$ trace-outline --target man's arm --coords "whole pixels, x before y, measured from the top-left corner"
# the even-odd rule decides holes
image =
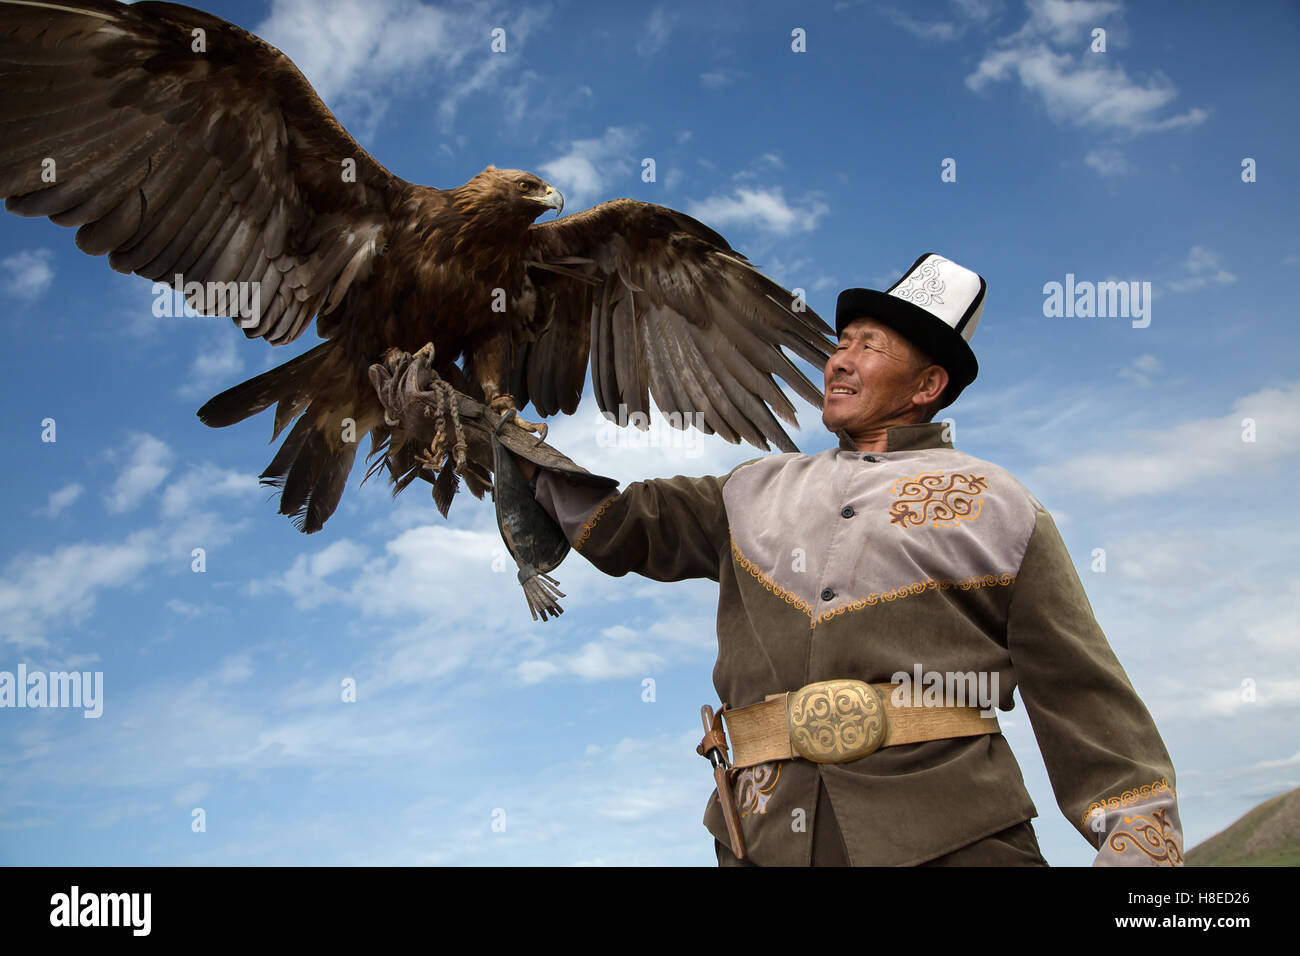
[[[1016,579],[1008,613],[1007,638],[1012,665],[1061,810],[1098,851],[1093,865],[1182,865],[1182,837],[1176,796],[1174,768],[1149,712],[1133,688],[1096,621],[1069,554],[1050,515],[1041,508]]]
[[[574,483],[551,471],[515,457],[525,477],[535,482],[535,497],[563,531],[573,547],[601,571],[618,577],[632,571],[656,580],[672,581],[701,577],[718,581],[722,550],[729,545],[729,530],[721,490],[728,476],[677,477],[635,482],[619,493]]]

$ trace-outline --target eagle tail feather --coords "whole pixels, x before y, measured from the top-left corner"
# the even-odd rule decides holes
[[[318,531],[337,508],[355,461],[357,442],[336,443],[329,441],[329,424],[335,416],[313,416],[310,409],[296,425],[260,478],[262,484],[281,489],[279,513],[289,516],[298,530],[309,535]]]
[[[313,386],[319,387],[318,373],[337,345],[332,341],[327,341],[292,360],[224,391],[211,399],[198,410],[198,417],[209,427],[228,427],[279,403],[272,442],[285,425],[309,400]]]

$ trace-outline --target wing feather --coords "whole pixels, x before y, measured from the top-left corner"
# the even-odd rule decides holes
[[[822,371],[835,346],[832,330],[813,310],[794,308],[794,296],[760,273],[715,232],[682,212],[621,198],[569,217],[534,225],[528,257],[539,292],[537,311],[549,317],[533,341],[524,343],[516,353],[516,404],[531,402],[543,416],[564,410],[556,396],[581,393],[588,358],[596,403],[609,418],[620,410],[649,412],[650,397],[664,414],[676,413],[733,443],[743,440],[767,450],[769,441],[784,451],[798,450],[777,419],[797,425],[796,411],[778,382],[779,378],[811,405],[822,407],[822,389],[810,381],[784,351]],[[589,324],[591,340],[576,362],[561,363],[559,343],[575,343],[575,330]]]
[[[0,193],[10,211],[78,228],[77,243],[87,254],[108,254],[110,267],[171,284],[178,272],[188,282],[261,281],[262,320],[245,333],[280,344],[300,336],[321,308],[336,308],[350,287],[367,276],[388,227],[387,197],[406,186],[371,158],[341,127],[288,58],[256,37],[210,14],[167,3],[118,4],[99,0],[63,0],[49,4],[0,0]],[[356,161],[356,181],[344,183],[339,164],[346,158]],[[196,27],[206,33],[206,51],[191,49]]]

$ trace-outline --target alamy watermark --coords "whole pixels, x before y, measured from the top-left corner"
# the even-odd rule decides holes
[[[1133,328],[1146,328],[1151,323],[1151,281],[1104,281],[1100,282],[1084,281],[1076,282],[1074,273],[1067,273],[1064,283],[1052,281],[1043,286],[1044,301],[1043,316],[1050,318],[1068,317],[1131,318]]]
[[[152,314],[158,318],[201,315],[228,316],[239,321],[240,328],[250,328],[257,325],[261,317],[261,282],[186,282],[181,274],[175,274],[171,288],[165,283],[155,282],[151,290],[154,296]]]
[[[29,671],[24,663],[20,663],[16,672],[0,671],[0,708],[82,708],[84,718],[99,718],[103,711],[103,672],[57,672]]]
[[[56,893],[50,897],[51,910],[49,920],[52,927],[117,927],[130,928],[134,936],[148,936],[151,931],[151,892],[98,893],[82,891],[78,885],[72,885],[68,893]]]
[[[645,412],[637,411],[629,413],[625,404],[619,404],[617,418],[610,417],[610,413],[602,412],[597,422],[596,444],[603,448],[666,448],[683,449],[686,458],[700,457],[704,450],[702,440],[705,417],[703,413],[662,413],[652,420]]]
[[[916,664],[912,673],[898,671],[891,675],[890,682],[896,685],[891,693],[891,702],[897,707],[979,706],[981,718],[995,717],[999,698],[999,673],[986,671],[950,672],[922,671],[921,664]]]

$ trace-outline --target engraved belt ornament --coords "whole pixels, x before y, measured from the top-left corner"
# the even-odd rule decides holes
[[[859,759],[881,747],[886,735],[886,707],[877,690],[865,681],[838,679],[808,685],[790,694],[787,709],[788,728],[792,749],[800,756],[817,763],[839,763]]]

